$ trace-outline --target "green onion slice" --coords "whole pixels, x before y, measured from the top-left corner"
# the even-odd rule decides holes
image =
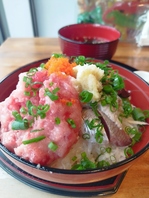
[[[132,112],[132,115],[135,120],[141,121],[145,121],[145,117],[146,118],[143,112],[140,108],[134,108]]]
[[[71,103],[70,101],[65,104],[70,107],[71,105],[72,107],[72,101]]]
[[[31,101],[29,99],[26,103],[26,105],[28,109],[28,112],[31,116],[32,114],[31,109],[33,105]]]
[[[126,157],[127,158],[133,155],[134,153],[132,148],[130,147],[128,147],[124,149],[124,153]]]
[[[108,147],[105,149],[107,153],[111,153],[112,150],[111,147]]]
[[[80,100],[82,103],[87,103],[91,101],[93,96],[93,94],[92,93],[85,90],[83,91],[79,94]]]
[[[85,132],[82,136],[83,139],[90,139],[90,134],[86,133]]]
[[[124,79],[117,73],[112,76],[114,77],[113,82],[114,90],[117,90],[115,91],[123,89],[125,87],[124,83]]]
[[[24,76],[23,79],[24,83],[25,81],[25,86],[26,88],[29,87],[30,84],[31,86],[32,80],[33,79],[27,76]]]
[[[52,151],[56,151],[58,149],[58,145],[56,143],[52,142],[51,141],[48,145],[48,149],[49,147]]]
[[[30,131],[32,132],[39,132],[44,130],[44,128],[40,128],[42,129],[36,129]]]
[[[30,96],[31,94],[32,93],[28,91],[24,91],[24,95],[26,96]]]
[[[22,141],[22,142],[24,145],[33,143],[38,142],[46,138],[44,135],[40,135],[42,136],[38,136],[38,137],[27,140]]]
[[[90,121],[88,120],[85,120],[85,122],[90,129],[96,128],[101,126],[101,124],[99,118],[95,118]]]
[[[97,165],[98,168],[101,168],[109,166],[110,164],[108,161],[102,160],[98,162]]]
[[[36,68],[31,68],[27,73],[28,76],[32,76],[39,70]]]
[[[56,117],[55,120],[55,124],[59,125],[61,121],[59,117]]]
[[[96,168],[96,163],[95,163],[90,160],[89,159],[84,151],[82,154],[81,152],[81,159],[80,163],[76,164],[73,165],[71,169],[74,170],[85,170],[92,169]]]
[[[51,93],[56,94],[60,89],[61,88],[57,87],[51,91],[53,92]]]
[[[27,109],[25,107],[21,107],[20,109],[20,113],[25,114],[27,114]]]
[[[69,123],[72,128],[76,128],[76,125],[73,119],[69,118],[67,120],[68,125]]]
[[[24,119],[25,120],[17,120],[13,121],[11,126],[12,128],[12,130],[25,130],[29,128],[29,125],[28,120]]]
[[[65,56],[64,54],[63,54],[53,53],[52,56],[56,58],[66,57]]]
[[[45,90],[45,96],[47,96],[53,101],[60,99],[59,98],[57,94],[56,96],[56,94],[58,90],[57,89],[52,91],[52,93],[47,87]]]
[[[12,115],[14,116],[17,121],[22,121],[22,117],[21,116],[18,112],[19,111],[12,111]]]
[[[49,86],[53,86],[54,82],[50,82],[49,85]]]
[[[45,66],[44,62],[43,64],[42,62],[39,67],[43,69]]]
[[[72,159],[72,161],[76,161],[77,160],[77,156],[73,156]]]
[[[103,91],[106,93],[110,93],[114,90],[113,89],[111,85],[104,85],[103,87]]]

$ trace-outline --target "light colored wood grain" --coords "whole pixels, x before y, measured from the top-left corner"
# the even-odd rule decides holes
[[[34,61],[50,57],[52,53],[57,53],[61,52],[58,40],[57,38],[9,38],[1,45],[0,50],[0,79],[1,79],[12,71],[19,67]],[[142,70],[149,71],[149,47],[138,47],[134,44],[128,43],[124,43],[120,42],[118,45],[117,51],[112,59],[123,63],[131,66],[139,70]]]
[[[57,38],[9,38],[1,45],[0,50],[0,79],[4,78],[8,74],[19,67],[34,61],[50,57],[52,53],[57,53],[61,52]],[[149,150],[143,156],[139,158],[137,162],[129,169],[117,193],[111,196],[113,198],[148,198],[149,196]],[[112,60],[118,61],[131,66],[139,70],[149,71],[149,47],[138,47],[134,44],[128,43],[119,43],[117,50]],[[54,196],[51,194],[49,194],[49,198]],[[60,195],[56,197],[61,197]],[[15,183],[15,178],[14,181]]]

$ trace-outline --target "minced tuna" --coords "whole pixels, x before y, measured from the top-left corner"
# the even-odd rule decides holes
[[[65,75],[64,73],[52,73],[49,77],[47,74],[47,70],[44,70],[27,73],[23,73],[19,75],[19,81],[16,88],[6,100],[0,103],[0,116],[1,128],[0,135],[1,143],[6,146],[9,150],[22,158],[34,163],[42,165],[48,165],[55,160],[63,157],[68,153],[70,149],[77,141],[81,125],[81,105],[79,101],[78,94],[72,83],[73,77]]]

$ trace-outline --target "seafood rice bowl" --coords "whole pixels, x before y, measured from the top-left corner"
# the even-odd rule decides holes
[[[11,153],[20,158],[24,162],[29,164],[40,170],[51,168],[51,171],[54,170],[74,171],[74,173],[93,170],[106,170],[118,163],[122,162],[135,155],[135,151],[134,147],[141,141],[146,127],[148,127],[149,109],[142,109],[133,103],[131,90],[128,90],[125,85],[125,79],[120,75],[118,71],[113,69],[108,61],[103,61],[99,62],[83,56],[73,57],[68,57],[62,54],[53,54],[49,60],[25,72],[20,73],[18,82],[15,88],[6,99],[0,102],[0,121],[1,125],[0,132],[0,140],[2,145]],[[61,180],[52,180],[62,182]]]

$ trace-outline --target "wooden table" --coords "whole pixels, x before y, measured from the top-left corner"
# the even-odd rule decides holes
[[[58,42],[58,38],[9,38],[1,45],[0,50],[0,80],[12,71],[19,67],[31,62],[42,59],[50,57],[52,53],[57,53],[61,52]],[[111,196],[113,198],[148,198],[149,196],[149,151],[147,151],[128,171],[117,193]],[[118,48],[113,58],[115,60],[131,66],[139,70],[144,70],[149,71],[149,47],[138,47],[134,44],[126,43],[119,43]],[[34,197],[39,198],[39,197],[46,198],[57,198],[62,196],[54,195],[39,191],[30,187],[29,187],[13,178],[12,177],[8,179],[8,175],[0,176],[0,191],[4,198],[9,198],[7,197],[15,198],[17,194],[18,198]],[[3,176],[6,177],[3,180]],[[6,174],[5,172],[1,174]]]

